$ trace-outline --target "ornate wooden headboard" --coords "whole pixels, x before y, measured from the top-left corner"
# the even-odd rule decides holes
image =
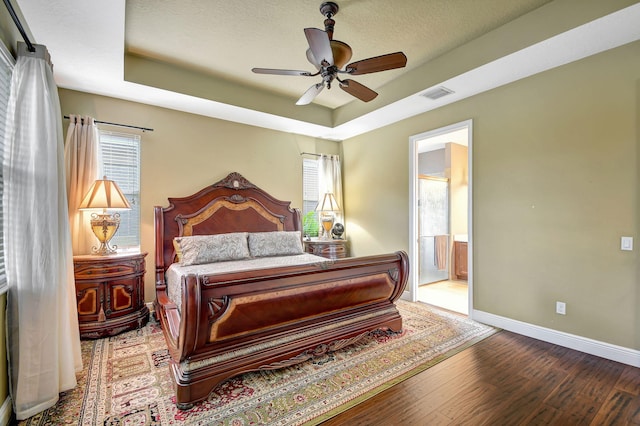
[[[154,207],[156,261],[156,285],[164,284],[164,272],[173,263],[175,256],[173,239],[178,236],[215,234],[237,232],[294,231],[302,230],[300,210],[290,208],[290,202],[278,200],[250,182],[237,172],[233,172],[218,182],[190,196],[181,198],[168,198],[169,206],[165,208],[158,206]]]

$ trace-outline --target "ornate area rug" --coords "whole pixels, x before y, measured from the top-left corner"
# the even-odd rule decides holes
[[[73,390],[62,394],[57,405],[25,421],[21,425],[185,425],[315,425],[422,371],[490,335],[496,330],[454,314],[417,303],[411,303],[400,300],[397,304],[403,318],[404,331],[399,334],[376,332],[352,346],[298,365],[277,370],[247,373],[224,382],[207,399],[188,411],[176,410],[168,365],[169,357],[161,330],[155,321],[140,329],[109,338],[82,342],[84,370],[78,377],[79,385]]]

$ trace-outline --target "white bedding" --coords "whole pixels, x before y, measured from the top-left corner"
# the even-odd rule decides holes
[[[322,257],[306,253],[296,255],[269,257],[263,257],[195,265],[183,266],[178,263],[171,264],[166,273],[167,291],[168,297],[175,303],[179,310],[181,309],[181,276],[189,274],[195,274],[204,275],[237,271],[254,270],[285,266],[299,265],[329,262],[327,258]]]

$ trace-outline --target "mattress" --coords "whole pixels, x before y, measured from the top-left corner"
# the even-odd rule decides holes
[[[171,264],[166,273],[167,291],[167,295],[180,311],[182,294],[181,283],[182,276],[190,274],[205,275],[225,273],[229,272],[266,269],[270,268],[310,264],[332,262],[326,258],[306,253],[294,255],[270,257],[262,257],[195,265],[183,266],[178,263]]]

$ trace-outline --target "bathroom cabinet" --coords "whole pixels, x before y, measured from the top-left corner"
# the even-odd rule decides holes
[[[468,263],[467,242],[454,241],[454,250],[455,268],[454,270],[455,274],[455,278],[459,280],[468,280]]]

